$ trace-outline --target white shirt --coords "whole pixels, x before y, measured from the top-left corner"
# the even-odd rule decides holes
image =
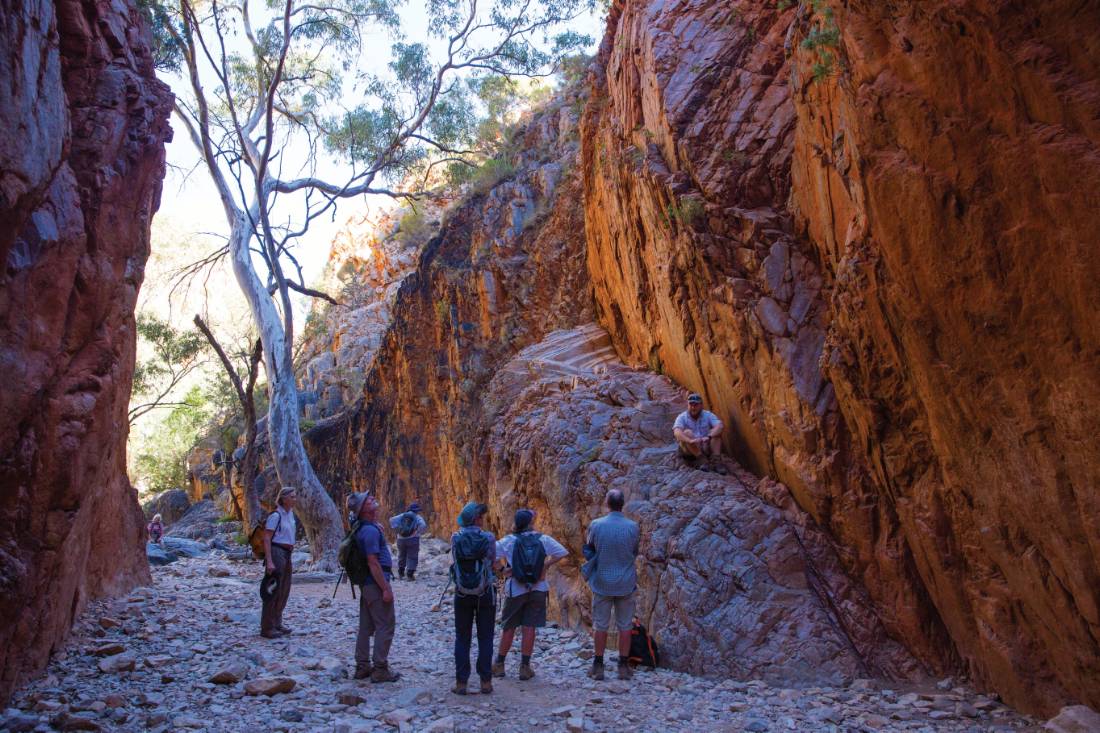
[[[522,595],[527,593],[531,590],[536,591],[549,591],[549,584],[544,578],[530,588],[509,578],[505,587],[505,595],[509,597]],[[540,540],[548,559],[565,557],[569,554],[568,550],[553,538],[541,533]],[[496,546],[496,556],[507,560],[508,564],[512,565],[512,552],[516,542],[516,535],[510,534],[497,541]]]
[[[294,545],[296,533],[296,521],[292,512],[281,505],[277,505],[276,510],[269,515],[265,525],[265,529],[273,531],[272,544]]]

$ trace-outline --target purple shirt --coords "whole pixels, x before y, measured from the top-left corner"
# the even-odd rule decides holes
[[[355,538],[359,548],[364,557],[377,556],[380,565],[384,573],[390,574],[392,567],[392,558],[388,544],[384,537],[382,527],[376,523],[364,522],[356,532]],[[366,584],[375,584],[373,576],[368,574]]]

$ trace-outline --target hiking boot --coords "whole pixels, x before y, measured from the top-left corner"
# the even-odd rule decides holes
[[[275,639],[279,638],[283,635],[276,630],[270,631],[261,631],[260,635],[264,638],[271,639]]]
[[[588,673],[589,677],[595,680],[605,680],[605,667],[603,662],[599,661],[594,661],[591,668]]]
[[[535,673],[531,665],[529,664],[521,664],[519,671],[518,677],[520,681],[528,680],[534,677]]]
[[[407,573],[407,580],[411,582],[415,582],[415,573],[411,571]]]
[[[505,678],[505,664],[502,660],[502,662],[494,662],[492,666],[491,672],[493,677],[500,678]]]
[[[403,580],[404,578],[405,580],[405,571],[403,570],[399,570],[399,578]]]
[[[278,625],[275,630],[284,635],[288,635],[292,633],[292,629],[282,625]]]
[[[464,681],[457,681],[452,689],[452,693],[459,695],[468,695],[468,683]]]
[[[379,683],[392,682],[398,680],[401,675],[389,668],[387,664],[375,665],[370,675],[370,679],[371,683]]]
[[[357,665],[354,675],[354,679],[358,680],[363,679],[370,678],[373,669],[369,666],[363,666]]]
[[[623,680],[630,680],[633,676],[633,672],[628,664],[620,663],[617,669],[618,675],[618,679]]]
[[[493,691],[493,687],[491,679],[487,680],[482,680],[480,683],[480,694],[491,694]]]

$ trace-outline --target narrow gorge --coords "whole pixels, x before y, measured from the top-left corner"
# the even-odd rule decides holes
[[[572,553],[551,574],[551,615],[564,634],[588,635],[590,596],[579,572],[585,533],[609,489],[620,489],[642,530],[638,608],[671,670],[721,685],[859,689],[868,678],[906,690],[951,677],[1028,715],[1050,719],[1066,706],[1100,707],[1100,298],[1100,47],[1100,6],[1093,2],[800,0],[612,0],[597,54],[526,116],[505,144],[499,173],[428,209],[427,232],[413,239],[352,230],[328,264],[355,296],[315,309],[301,351],[298,379],[305,445],[314,469],[339,507],[351,491],[371,490],[393,512],[418,499],[434,536],[446,539],[466,501],[487,502],[489,529],[505,534],[518,507],[537,509],[539,526]],[[149,584],[140,508],[125,469],[126,409],[134,363],[134,311],[160,192],[172,94],[154,75],[147,32],[130,2],[6,3],[0,25],[0,115],[9,134],[0,147],[0,355],[13,379],[0,411],[0,702],[37,678],[87,604]],[[726,423],[724,474],[698,471],[679,458],[670,426],[693,391]],[[212,468],[213,439],[192,449],[190,501],[219,493],[228,474]],[[269,454],[263,454],[264,504],[270,504],[278,483]]]

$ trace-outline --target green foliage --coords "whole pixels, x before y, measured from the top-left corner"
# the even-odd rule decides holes
[[[136,332],[151,357],[135,364],[132,394],[139,397],[154,394],[168,386],[167,382],[185,366],[192,365],[205,351],[207,343],[199,333],[191,330],[181,331],[176,329],[169,323],[152,314],[139,312],[136,319]]]
[[[691,228],[705,216],[705,206],[699,199],[691,197],[681,197],[678,203],[669,204],[665,211],[666,219],[669,223],[676,222],[685,228]]]
[[[471,188],[474,192],[484,193],[501,181],[515,173],[515,167],[509,160],[497,158],[489,158],[474,171],[470,178]]]
[[[175,406],[154,432],[141,441],[132,460],[132,479],[148,492],[157,492],[185,486],[187,482],[186,467],[186,455],[202,434],[214,413],[213,406],[200,387],[195,385],[186,395],[179,405]]]

